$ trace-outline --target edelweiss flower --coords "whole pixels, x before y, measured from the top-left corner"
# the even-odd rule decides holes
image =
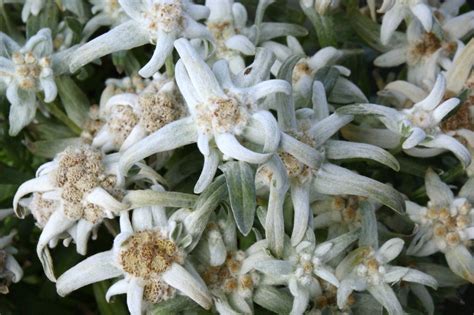
[[[321,82],[315,81],[313,88],[313,109],[305,108],[297,112],[298,120],[293,116],[294,127],[289,129],[287,133],[282,133],[279,156],[275,155],[266,163],[262,165],[257,176],[269,189],[268,213],[265,229],[270,246],[277,256],[281,252],[283,244],[283,213],[282,209],[286,191],[290,188],[294,211],[293,232],[291,238],[292,245],[296,246],[304,236],[312,215],[310,210],[311,192],[333,195],[346,194],[358,195],[372,198],[396,210],[403,209],[403,202],[400,195],[392,188],[333,164],[329,161],[350,158],[364,158],[374,160],[384,164],[394,169],[398,169],[398,163],[391,155],[377,147],[365,144],[334,140],[330,139],[340,128],[348,123],[354,118],[350,115],[341,115],[337,113],[330,115],[324,88]],[[260,135],[255,129],[252,133],[256,143]]]
[[[174,297],[177,293],[188,296],[205,309],[210,309],[212,302],[207,287],[187,259],[185,249],[189,236],[181,233],[182,228],[173,221],[166,218],[165,208],[154,208],[134,210],[131,223],[127,212],[123,212],[120,217],[120,225],[121,233],[116,236],[112,250],[96,254],[86,259],[67,271],[58,278],[57,289],[59,295],[64,296],[71,292],[89,284],[112,278],[121,277],[121,279],[114,283],[107,292],[106,299],[118,294],[127,294],[127,306],[132,315],[141,315],[148,305],[158,303]]]
[[[176,66],[176,80],[179,88],[185,100],[191,116],[181,119],[169,124],[132,146],[123,153],[120,160],[120,170],[125,174],[135,162],[155,153],[171,150],[192,143],[197,143],[199,150],[206,157],[202,173],[195,187],[195,193],[202,192],[214,177],[220,160],[219,151],[225,156],[254,164],[264,162],[271,156],[270,152],[275,151],[279,142],[280,134],[276,120],[271,113],[258,109],[259,101],[268,95],[276,93],[290,94],[291,86],[285,80],[269,80],[261,82],[261,78],[248,76],[256,81],[250,81],[246,87],[237,86],[232,80],[227,63],[223,61],[218,62],[213,66],[214,74],[186,39],[180,39],[174,43],[181,57]],[[237,136],[245,137],[245,130],[250,125],[261,128],[260,132],[265,136],[263,153],[254,152],[246,148],[237,140]],[[254,64],[252,72],[260,73],[259,66]],[[235,82],[245,82],[245,77]]]
[[[148,135],[156,131],[166,125],[182,117],[186,111],[180,94],[174,81],[169,79],[165,76],[159,74],[154,77],[152,82],[138,94],[128,93],[112,96],[101,109],[101,115],[105,124],[93,139],[92,146],[101,148],[105,152],[116,150],[125,150]]]
[[[13,202],[15,211],[21,218],[25,215],[17,209],[21,199],[32,192],[34,197],[21,201],[32,213],[37,220],[39,226],[44,227],[37,245],[37,253],[45,269],[45,272],[50,279],[54,279],[51,259],[47,245],[55,246],[64,233],[68,233],[66,244],[70,242],[71,238],[75,241],[78,253],[85,254],[87,249],[87,242],[91,234],[102,222],[105,217],[113,218],[120,210],[124,210],[128,207],[116,199],[121,197],[122,189],[116,174],[117,155],[105,156],[100,152],[88,146],[70,147],[56,156],[53,161],[44,164],[37,170],[37,177],[22,184],[16,193]]]
[[[361,101],[366,100],[365,96],[355,84],[344,77],[350,76],[350,70],[342,66],[334,65],[343,57],[344,52],[333,47],[325,47],[316,52],[313,56],[309,57],[305,55],[303,48],[296,38],[288,36],[286,45],[271,41],[263,43],[262,46],[269,49],[276,55],[277,59],[272,68],[272,74],[277,75],[281,67],[287,60],[293,56],[298,56],[301,58],[294,67],[291,77],[293,89],[293,96],[296,108],[311,106],[311,99],[312,87],[315,77],[319,70],[329,66],[334,66],[334,70],[336,75],[335,82],[331,92],[328,96],[329,101],[335,103],[344,103],[344,100],[338,95],[354,95],[356,99]]]
[[[152,81],[149,79],[145,79],[137,75],[132,75],[132,76],[119,79],[107,79],[105,82],[106,87],[103,91],[101,95],[99,104],[101,108],[105,107],[106,103],[111,97],[115,95],[127,93],[138,94],[144,90]]]
[[[345,232],[353,231],[361,227],[361,210],[362,212],[361,203],[367,198],[358,196],[342,195],[344,196],[324,196],[322,200],[318,200],[312,203],[311,207],[315,216],[312,223],[314,229],[328,228],[328,238],[335,237]],[[381,206],[373,202],[370,202],[375,209]]]
[[[10,234],[2,237],[0,237],[0,294],[7,294],[9,291],[9,286],[12,282],[15,283],[19,282],[23,275],[23,271],[21,267],[12,255],[17,253],[17,250],[13,247],[11,245],[13,238],[16,234],[16,231],[12,231]]]
[[[294,297],[293,306],[290,314],[294,315],[303,314],[308,306],[310,299],[322,296],[321,280],[327,281],[335,287],[339,287],[339,282],[335,275],[333,269],[328,262],[342,252],[353,242],[357,239],[357,233],[351,233],[342,235],[336,238],[317,245],[313,231],[308,230],[303,241],[296,246],[286,246],[284,255],[282,260],[268,258],[256,263],[255,268],[267,277],[264,282],[276,285],[287,285],[291,293]]]
[[[256,24],[250,27],[246,27],[247,19],[247,12],[244,6],[240,3],[234,3],[234,0],[206,0],[206,5],[210,10],[210,14],[206,24],[213,36],[216,47],[216,58],[228,60],[230,69],[233,73],[237,73],[245,68],[245,63],[242,56],[255,55],[257,46],[261,43],[277,37],[287,36],[288,35],[303,36],[307,34],[306,29],[298,25],[285,23],[263,22],[256,17]],[[259,1],[259,10],[262,17],[265,9],[272,2],[264,1]]]
[[[413,282],[436,288],[437,284],[436,280],[432,277],[420,271],[411,268],[391,266],[387,264],[396,258],[403,249],[404,241],[398,238],[393,238],[384,243],[378,250],[368,246],[360,247],[353,251],[344,258],[336,268],[336,275],[340,282],[337,294],[337,303],[340,309],[344,309],[346,305],[349,295],[354,291],[363,291],[367,290],[387,311],[391,315],[401,315],[405,314],[393,290],[390,285],[400,281]]]
[[[259,283],[259,275],[255,272],[254,267],[255,263],[261,259],[268,258],[263,250],[266,244],[263,240],[255,243],[245,251],[238,249],[236,227],[230,212],[225,217],[221,215],[222,211],[218,214],[217,223],[210,222],[204,234],[195,250],[193,252],[199,262],[197,269],[204,281],[207,285],[215,301],[216,310],[221,314],[230,314],[236,312],[244,314],[251,314],[254,312],[253,303],[253,296],[254,290]]]
[[[149,77],[156,73],[164,63],[166,58],[172,53],[174,41],[178,38],[193,38],[210,39],[210,35],[205,26],[195,21],[208,17],[209,11],[206,7],[194,4],[191,0],[154,0],[150,1],[144,0],[137,1],[129,0],[119,0],[121,7],[131,19],[118,25],[106,33],[90,41],[79,48],[74,55],[71,61],[70,70],[74,72],[84,65],[96,59],[111,53],[122,50],[128,50],[149,43],[156,45],[154,53],[150,60],[138,73],[144,77]]]
[[[382,5],[378,12],[384,14],[382,21],[381,32],[381,40],[383,44],[387,44],[395,30],[396,30],[405,17],[413,14],[423,26],[423,27],[427,32],[431,31],[433,20],[431,9],[425,0],[384,0]]]
[[[44,102],[51,102],[56,98],[57,90],[52,67],[52,60],[53,46],[50,29],[41,29],[37,34],[31,37],[22,48],[14,41],[5,34],[0,33],[0,41],[2,44],[2,49],[0,52],[0,88],[3,88],[1,82],[7,86],[6,94],[7,98],[11,104],[9,117],[10,125],[10,135],[16,135],[24,127],[32,121],[36,112],[36,93],[40,91],[44,92]]]
[[[374,64],[380,67],[392,67],[407,63],[408,67],[408,81],[419,86],[425,86],[431,89],[442,67],[445,67],[451,63],[450,58],[456,51],[456,46],[464,46],[460,39],[470,32],[474,29],[474,12],[469,12],[456,17],[449,17],[447,14],[440,11],[436,11],[439,15],[441,31],[425,32],[417,21],[414,21],[409,24],[406,34],[407,39],[403,46],[394,48],[375,59]]]
[[[86,39],[92,35],[96,30],[103,26],[109,26],[112,28],[128,20],[129,18],[120,5],[118,0],[90,0],[92,6],[91,10],[94,15],[86,24],[82,32],[83,34],[83,38]]]
[[[446,81],[443,75],[439,75],[433,88],[428,96],[415,104],[409,109],[398,110],[384,106],[372,104],[361,104],[342,107],[338,112],[346,114],[365,115],[375,115],[385,126],[390,132],[386,130],[362,127],[358,127],[354,129],[349,129],[343,134],[349,138],[371,143],[379,145],[386,148],[397,147],[401,141],[403,151],[412,156],[424,157],[435,156],[447,150],[451,151],[461,162],[464,166],[468,166],[471,160],[470,153],[462,144],[452,137],[445,134],[441,129],[441,122],[451,111],[459,105],[460,101],[456,98],[451,98],[442,102],[446,88]]]
[[[425,208],[407,200],[407,212],[409,216],[417,225],[416,234],[407,251],[408,254],[418,256],[428,256],[440,251],[445,254],[447,262],[452,271],[461,277],[474,284],[474,259],[468,249],[471,244],[470,240],[474,239],[474,209],[472,205],[474,199],[473,189],[474,182],[471,178],[461,189],[457,197],[455,197],[449,187],[444,183],[440,179],[436,173],[429,169],[426,174],[425,181],[426,190],[430,200]]]

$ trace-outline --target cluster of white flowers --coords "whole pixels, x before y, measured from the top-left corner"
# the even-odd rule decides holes
[[[362,8],[339,1],[300,0],[300,18],[306,16],[315,27],[320,46],[304,39],[309,33],[305,25],[270,21],[274,0],[259,0],[251,22],[244,4],[231,0],[93,0],[84,5],[65,0],[58,12],[69,17],[51,29],[45,26],[32,35],[30,28],[47,7],[47,1],[25,0],[21,17],[28,25],[27,40],[0,33],[0,90],[8,100],[10,136],[23,135],[28,146],[36,138],[34,126],[55,119],[71,129],[66,137],[46,141],[41,156],[55,157],[38,168],[36,177],[20,185],[13,199],[13,210],[21,219],[30,213],[41,231],[36,250],[47,277],[54,282],[61,297],[89,284],[117,278],[106,293],[106,299],[125,293],[129,313],[136,315],[174,305],[173,314],[201,307],[220,314],[257,314],[263,309],[280,314],[379,314],[402,315],[409,306],[408,292],[415,294],[424,313],[433,314],[435,306],[430,291],[450,284],[445,278],[474,283],[474,259],[470,251],[474,234],[474,176],[471,154],[474,150],[474,38],[474,11],[465,12],[464,1],[385,0],[380,5],[374,0]],[[367,97],[354,81],[348,61],[364,51],[337,46],[337,16],[343,9],[352,10],[354,21],[365,20],[367,29],[357,23],[355,31],[381,52],[373,61],[378,94]],[[78,254],[87,255],[91,241],[107,231],[100,226],[105,225],[115,238],[110,250],[91,255],[56,278],[53,250],[61,240],[64,247],[74,243]],[[13,233],[0,239],[0,293],[8,293],[8,285],[21,279],[23,270],[13,257]],[[447,160],[448,167],[459,169],[465,183],[455,198],[451,189],[430,166],[429,159]],[[105,89],[86,85],[94,70],[100,79],[110,70],[110,58],[118,71],[129,75],[104,81]],[[416,193],[404,190],[400,173],[409,173],[426,174],[425,184],[410,177]],[[392,73],[383,79],[379,67],[394,67],[405,66],[397,81]],[[439,265],[443,258],[421,260],[417,257],[430,257],[443,252],[448,269]],[[100,99],[97,105],[90,106],[89,93]]]

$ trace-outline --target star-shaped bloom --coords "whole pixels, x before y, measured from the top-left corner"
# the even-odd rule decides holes
[[[88,20],[83,29],[83,38],[87,38],[91,36],[96,30],[103,26],[109,26],[112,28],[124,22],[130,18],[128,16],[120,5],[118,0],[90,0],[92,6],[91,10],[94,15],[91,19]]]
[[[367,198],[358,196],[343,195],[341,196],[324,196],[319,200],[317,200],[310,205],[315,215],[312,224],[314,229],[328,228],[328,237],[335,237],[340,234],[355,230],[361,227],[361,219],[362,211],[361,202]],[[381,205],[373,203],[375,208],[377,208]]]
[[[433,23],[432,10],[425,0],[384,0],[382,5],[378,12],[384,14],[382,21],[381,32],[381,40],[383,44],[387,44],[393,34],[405,17],[412,15],[416,17],[423,27],[427,32],[431,31]]]
[[[356,139],[389,148],[397,147],[400,143],[403,150],[409,155],[423,157],[435,156],[447,150],[452,152],[461,162],[465,166],[469,166],[471,159],[470,154],[466,147],[454,138],[445,134],[441,128],[441,122],[449,113],[459,105],[460,100],[456,98],[450,98],[443,101],[446,89],[446,81],[443,75],[439,75],[432,90],[427,97],[414,104],[411,108],[398,110],[386,106],[371,104],[361,104],[345,106],[340,109],[340,113],[360,115],[375,115],[388,130],[362,127],[347,130],[344,135],[351,139]]]
[[[23,276],[23,270],[19,264],[13,256],[17,251],[11,244],[15,235],[16,235],[16,231],[12,231],[11,233],[5,236],[0,237],[0,294],[7,294],[9,291],[8,287],[12,282],[15,283],[19,282]]]
[[[459,48],[465,46],[460,40],[474,29],[474,12],[470,12],[454,17],[450,16],[445,12],[440,10],[435,12],[439,19],[439,23],[442,31],[438,32],[426,32],[418,21],[412,21],[409,25],[406,34],[406,41],[401,45],[381,55],[375,59],[374,64],[380,67],[393,67],[406,63],[408,67],[407,80],[416,85],[423,87],[432,88],[438,74],[451,63],[451,55],[457,56],[460,51]],[[457,50],[455,46],[459,46]]]
[[[213,179],[221,158],[220,153],[226,157],[255,164],[261,163],[269,159],[272,151],[276,151],[280,138],[280,134],[276,120],[270,112],[259,109],[259,102],[267,96],[276,93],[291,93],[291,86],[285,80],[269,80],[263,81],[268,75],[261,71],[261,65],[255,64],[251,70],[252,74],[245,73],[232,79],[227,62],[223,60],[216,63],[212,71],[187,40],[181,39],[176,41],[175,45],[181,57],[176,66],[176,80],[180,91],[186,102],[190,116],[176,121],[165,126],[123,152],[120,161],[120,170],[125,174],[134,163],[155,153],[167,151],[193,143],[197,143],[200,152],[204,155],[205,161],[201,176],[195,187],[195,192],[202,192]],[[261,134],[265,137],[263,153],[253,151],[245,147],[239,142],[238,137],[246,140],[245,131],[250,125],[256,128],[260,128]]]
[[[178,38],[188,38],[211,39],[211,35],[205,26],[195,21],[206,18],[210,12],[206,7],[194,4],[191,0],[155,0],[151,1],[143,0],[138,1],[130,0],[119,0],[121,7],[131,19],[118,25],[106,33],[86,43],[77,50],[71,61],[70,70],[74,72],[84,65],[98,58],[120,50],[127,50],[150,43],[156,45],[155,50],[151,58],[145,66],[140,69],[139,74],[144,77],[151,77],[162,67],[167,57],[171,55],[174,41]]]
[[[398,211],[403,208],[403,201],[398,193],[392,188],[367,177],[359,175],[332,163],[333,160],[349,158],[363,158],[377,161],[394,169],[398,169],[398,163],[393,156],[377,147],[370,145],[330,139],[338,130],[354,118],[350,115],[342,115],[336,112],[330,115],[324,87],[321,82],[315,81],[313,88],[313,109],[304,108],[297,112],[298,120],[291,112],[286,115],[293,115],[294,126],[282,133],[278,155],[274,155],[271,160],[261,166],[257,179],[269,188],[268,199],[268,213],[265,225],[266,235],[272,249],[276,255],[280,255],[283,248],[283,205],[286,193],[290,189],[294,212],[293,232],[291,238],[292,245],[296,246],[301,240],[305,234],[312,216],[310,204],[313,193],[333,195],[349,194],[371,198]],[[252,134],[256,142],[264,140],[255,129]]]
[[[226,314],[236,312],[244,314],[252,314],[254,311],[253,301],[254,291],[258,286],[260,277],[254,269],[254,265],[261,259],[269,258],[263,250],[266,243],[263,241],[258,241],[244,251],[239,249],[237,241],[237,230],[231,213],[224,214],[225,211],[220,211],[217,215],[215,220],[209,222],[207,227],[199,243],[193,253],[197,261],[196,268],[207,285],[214,300],[216,309],[221,314]]]
[[[14,41],[5,34],[0,33],[0,43],[2,43],[2,49],[0,52],[0,89],[6,88],[6,96],[11,105],[9,117],[10,125],[10,135],[16,135],[24,127],[32,121],[36,112],[36,93],[40,92],[44,92],[44,102],[52,102],[57,97],[57,88],[54,79],[54,75],[52,62],[53,46],[50,29],[41,29],[37,34],[31,37],[22,48]]]
[[[391,286],[391,285],[400,281],[413,282],[436,288],[437,284],[436,280],[432,277],[422,272],[411,268],[394,266],[387,264],[398,257],[403,248],[404,241],[398,238],[393,238],[384,243],[380,248],[376,249],[369,246],[360,247],[348,254],[339,264],[336,269],[336,275],[340,282],[337,294],[337,303],[340,309],[344,309],[346,305],[349,295],[354,291],[368,291],[387,311],[391,315],[400,315],[404,314],[402,307]]]
[[[328,262],[336,257],[341,253],[352,243],[358,238],[357,233],[352,233],[344,234],[334,239],[329,240],[317,245],[313,231],[308,230],[303,241],[296,246],[287,245],[282,259],[261,258],[261,261],[256,263],[255,268],[264,274],[268,278],[261,280],[267,283],[274,285],[287,285],[294,298],[292,309],[290,314],[303,314],[308,306],[310,299],[315,298],[322,295],[322,290],[320,282],[323,280],[339,288],[339,281],[334,274],[334,270]]]
[[[102,119],[105,123],[95,136],[92,142],[92,146],[101,148],[104,152],[120,150],[125,150],[132,145],[166,125],[182,117],[186,112],[184,104],[175,82],[160,74],[156,74],[153,80],[139,94],[131,93],[125,93],[112,96],[108,100],[100,110]]]
[[[120,279],[109,288],[105,296],[108,301],[113,295],[126,294],[128,309],[132,315],[142,315],[149,305],[158,303],[172,298],[178,294],[187,296],[206,309],[210,309],[212,305],[212,299],[206,286],[188,259],[186,250],[190,236],[183,232],[182,226],[174,221],[167,218],[164,207],[152,207],[134,210],[131,221],[127,212],[123,212],[120,217],[120,233],[115,237],[113,249],[96,254],[86,259],[67,271],[58,278],[56,286],[59,295],[64,296],[75,290],[92,283],[119,277]]]
[[[123,193],[122,185],[117,177],[117,155],[104,156],[101,152],[87,146],[70,147],[57,155],[55,159],[40,166],[37,172],[37,177],[22,184],[15,194],[13,203],[16,214],[23,218],[24,214],[18,207],[21,199],[28,194],[34,193],[31,199],[22,200],[22,204],[32,212],[42,230],[37,246],[37,253],[45,269],[45,273],[50,279],[54,279],[51,259],[47,245],[54,247],[64,234],[67,233],[66,245],[72,240],[75,241],[78,253],[85,254],[87,249],[87,242],[92,232],[96,230],[105,218],[113,218],[118,212],[127,208],[126,204],[119,201]]]
[[[461,189],[457,197],[454,196],[448,185],[442,182],[438,175],[429,169],[425,177],[425,185],[429,200],[427,206],[422,206],[407,200],[407,212],[411,220],[417,224],[416,233],[407,251],[408,254],[418,256],[428,256],[438,252],[444,253],[448,264],[452,271],[461,277],[474,284],[474,259],[469,251],[469,247],[474,236],[474,209],[472,205],[474,201],[473,187],[474,182],[471,178]]]
[[[272,51],[275,55],[278,58],[272,67],[272,73],[277,76],[282,65],[292,57],[296,56],[300,57],[293,70],[291,77],[293,92],[294,103],[297,108],[311,106],[312,85],[319,70],[328,67],[334,67],[333,71],[337,73],[332,91],[328,96],[329,101],[333,103],[344,103],[344,100],[338,94],[348,95],[352,95],[357,99],[361,101],[366,100],[365,96],[356,85],[347,79],[346,77],[350,75],[350,70],[346,67],[335,65],[344,56],[344,52],[333,47],[325,47],[319,50],[312,56],[307,56],[303,48],[296,38],[288,36],[286,45],[271,41],[263,43],[262,46]]]
[[[209,30],[212,34],[216,48],[215,55],[216,59],[224,59],[228,61],[230,69],[233,73],[237,73],[245,68],[244,56],[248,56],[255,55],[257,47],[262,43],[271,39],[288,35],[301,36],[308,34],[306,29],[298,25],[285,23],[266,22],[260,21],[256,18],[255,24],[251,26],[247,26],[247,11],[243,5],[233,0],[207,0],[206,5],[211,11],[206,23]],[[265,1],[259,1],[259,11],[262,17],[269,2]]]

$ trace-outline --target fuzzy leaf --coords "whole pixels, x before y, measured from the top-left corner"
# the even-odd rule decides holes
[[[229,196],[231,207],[237,227],[243,235],[248,235],[253,225],[256,205],[255,178],[255,172],[249,164],[241,161],[229,162],[220,167],[223,172],[226,179],[227,187],[229,192]]]
[[[67,76],[60,76],[56,81],[58,92],[67,114],[70,119],[79,126],[83,126],[88,119],[88,115],[90,104],[89,99],[71,78]]]

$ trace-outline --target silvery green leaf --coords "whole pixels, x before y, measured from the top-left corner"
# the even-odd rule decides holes
[[[371,202],[367,201],[360,202],[359,211],[362,215],[361,220],[361,224],[362,224],[360,233],[359,242],[359,246],[368,246],[374,248],[378,248],[378,242],[377,219],[375,213],[375,208]]]
[[[155,304],[147,311],[147,314],[152,315],[173,315],[179,312],[183,312],[185,311],[196,312],[203,309],[189,298],[185,296],[181,295],[176,295],[174,298]]]
[[[351,307],[352,311],[353,309],[354,315],[364,315],[368,314],[375,315],[382,315],[383,313],[383,308],[370,294],[362,293],[356,293],[355,296],[355,304]]]
[[[401,143],[402,137],[396,133],[388,129],[376,128],[363,127],[350,124],[344,127],[341,131],[344,138],[351,141],[355,141],[367,143],[383,148],[388,149],[393,149],[398,147]]]
[[[430,168],[426,171],[425,180],[425,185],[428,197],[433,204],[440,207],[449,207],[453,200],[454,196],[451,190],[448,185],[441,181],[440,177]]]
[[[449,268],[445,266],[427,262],[421,262],[416,264],[417,268],[429,274],[435,278],[437,282],[439,287],[458,287],[466,283],[466,281],[452,272]]]
[[[55,81],[58,88],[59,96],[69,118],[75,123],[79,126],[84,126],[88,118],[90,103],[88,98],[72,79],[68,76],[59,76]]]
[[[147,190],[133,190],[128,192],[124,198],[124,202],[129,204],[131,209],[157,205],[166,207],[187,208],[192,208],[195,204],[198,199],[198,197],[194,195],[185,193],[175,192]]]
[[[474,283],[474,259],[468,249],[463,245],[459,245],[450,249],[445,253],[447,262],[451,270],[456,274],[469,282]]]
[[[413,293],[419,300],[426,311],[428,315],[433,315],[435,310],[435,307],[433,299],[430,293],[427,289],[427,288],[422,285],[418,284],[411,284],[410,287]]]
[[[326,94],[326,95],[330,95],[333,89],[341,74],[340,73],[338,69],[332,66],[325,66],[317,71],[315,75],[315,81],[319,81],[323,84]]]
[[[359,158],[373,160],[378,162],[391,168],[396,171],[399,171],[400,166],[396,158],[386,151],[378,147],[372,145],[361,143],[356,143],[345,141],[330,140],[326,144],[326,154],[327,158],[332,159],[344,159]]]
[[[253,299],[255,303],[261,306],[266,309],[271,311],[277,314],[289,314],[291,310],[292,304],[293,299],[291,295],[285,291],[276,288],[272,286],[268,286],[260,285],[254,292]]]
[[[458,194],[459,197],[463,197],[467,199],[472,203],[474,203],[474,178],[472,177],[471,176],[466,182],[461,188],[461,189]]]
[[[399,122],[403,120],[403,116],[396,110],[388,107],[375,104],[361,103],[362,104],[349,105],[338,108],[337,112],[342,114],[363,115],[374,115],[390,130],[396,133],[399,133]]]
[[[226,180],[232,212],[237,226],[241,233],[246,236],[250,231],[253,225],[256,204],[255,179],[255,171],[250,165],[245,162],[240,161],[236,162],[228,162],[220,167],[224,174]]]
[[[392,238],[384,243],[377,251],[376,254],[377,259],[379,262],[384,264],[389,262],[395,259],[401,252],[403,250],[404,242],[402,239],[398,238]]]
[[[353,83],[347,79],[343,77],[339,77],[329,95],[328,100],[332,103],[341,104],[364,103],[368,101],[368,100],[361,90]]]
[[[74,138],[68,138],[48,140],[42,140],[30,143],[27,143],[27,147],[33,154],[41,157],[50,158],[54,158],[57,154],[61,152],[65,149],[70,146],[76,146],[82,144],[83,140],[80,138],[76,137]]]
[[[317,192],[334,195],[349,194],[368,197],[385,205],[398,212],[404,211],[405,207],[405,203],[400,193],[393,188],[389,186],[376,181],[370,178],[363,176],[357,174],[344,168],[328,163],[324,163],[319,170],[317,176],[316,180],[314,180],[314,187]]]
[[[264,42],[270,40],[274,38],[285,36],[295,36],[299,37],[302,36],[306,36],[308,33],[307,29],[303,26],[295,24],[285,23],[267,22],[261,24],[259,38],[259,42]]]

